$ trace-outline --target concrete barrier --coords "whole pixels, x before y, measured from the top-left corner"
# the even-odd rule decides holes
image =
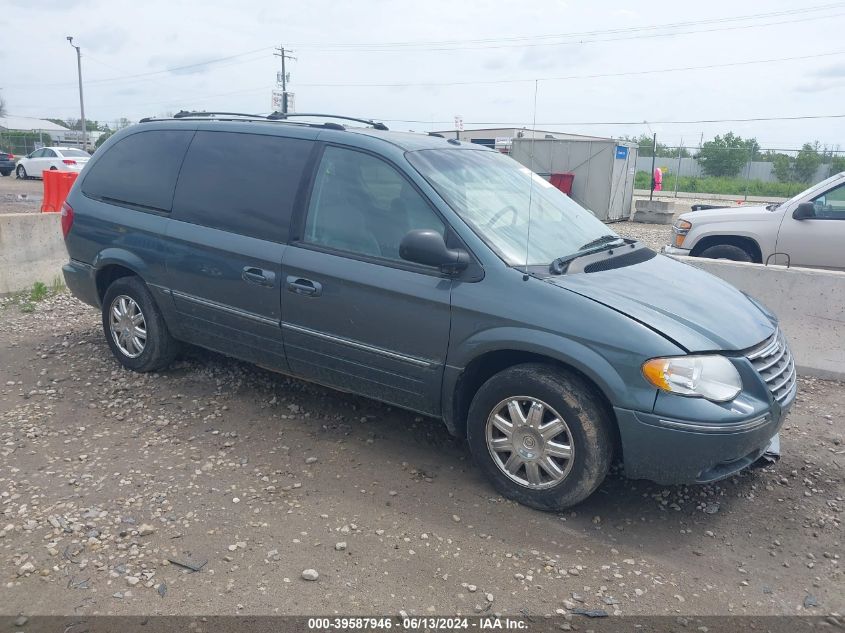
[[[37,281],[50,285],[57,277],[61,279],[61,268],[68,258],[61,230],[60,213],[21,213],[17,214],[0,214],[0,296],[29,288]]]
[[[677,259],[715,275],[753,296],[775,313],[789,342],[800,373],[824,378],[845,379],[845,272],[753,264],[679,256]],[[720,306],[713,306],[712,310],[718,310]]]

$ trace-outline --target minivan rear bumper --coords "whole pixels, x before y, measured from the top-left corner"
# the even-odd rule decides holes
[[[66,286],[75,297],[84,302],[95,307],[100,307],[100,302],[96,287],[95,270],[91,265],[72,259],[62,267],[63,274]]]
[[[777,406],[740,423],[724,424],[668,419],[664,416],[624,409],[615,408],[621,438],[625,473],[628,478],[650,480],[660,484],[707,483],[726,478],[749,466],[762,456],[778,432],[794,397],[794,392],[783,408]]]

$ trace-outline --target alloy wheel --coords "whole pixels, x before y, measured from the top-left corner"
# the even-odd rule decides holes
[[[532,489],[546,489],[560,484],[569,474],[573,466],[574,448],[570,431],[562,416],[546,403],[538,399],[525,396],[517,396],[503,400],[493,408],[486,425],[486,438],[488,449],[496,465],[508,478],[522,486]]]
[[[112,337],[119,350],[128,357],[135,358],[141,355],[146,347],[147,337],[146,320],[137,302],[132,298],[126,295],[118,295],[112,302],[109,311],[109,324]]]

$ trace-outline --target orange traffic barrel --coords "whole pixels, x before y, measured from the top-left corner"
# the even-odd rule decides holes
[[[44,194],[41,208],[41,212],[60,212],[63,204],[78,175],[76,172],[66,172],[55,170],[44,170],[42,174]]]

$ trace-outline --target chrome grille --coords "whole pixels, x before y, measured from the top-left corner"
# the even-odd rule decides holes
[[[759,373],[768,386],[775,399],[779,402],[783,402],[790,393],[797,379],[794,360],[782,332],[778,329],[771,337],[751,350],[747,355],[748,359]]]

